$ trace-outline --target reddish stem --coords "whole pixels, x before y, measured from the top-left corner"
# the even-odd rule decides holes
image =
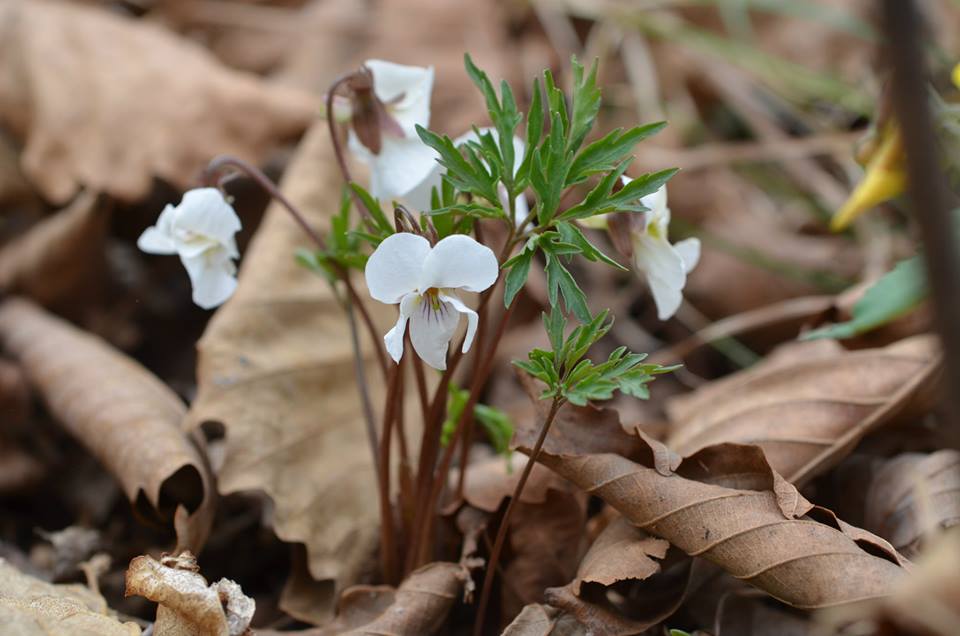
[[[486,570],[482,589],[478,604],[478,611],[474,625],[474,636],[482,636],[486,610],[496,570],[509,525],[510,518],[541,451],[544,442],[551,426],[562,404],[560,398],[555,398],[544,422],[541,426],[541,430],[512,496],[499,526],[498,531]]]

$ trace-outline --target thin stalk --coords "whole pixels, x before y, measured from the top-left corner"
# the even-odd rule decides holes
[[[449,472],[455,448],[462,435],[466,421],[472,418],[472,412],[489,377],[496,352],[516,303],[512,303],[502,317],[478,372],[473,379],[470,389],[468,400],[457,422],[453,436],[445,449],[438,468],[430,482],[431,488],[423,506],[424,514],[420,526],[416,527],[418,546],[413,552],[415,566],[424,562],[430,542],[432,526],[430,522],[446,483],[446,476]]]
[[[486,609],[488,603],[493,581],[512,513],[522,493],[534,465],[538,458],[545,440],[552,424],[562,404],[562,399],[554,398],[549,411],[541,427],[539,435],[530,455],[500,523],[492,551],[487,566],[482,589],[478,604],[478,611],[474,625],[473,636],[482,636],[483,628]]]
[[[366,380],[356,319],[352,297],[348,294],[343,303],[347,316],[351,339],[354,371],[361,399],[361,406],[363,411],[366,431],[371,453],[379,479],[379,466],[377,460],[379,443],[376,428],[374,422],[375,418],[370,397],[368,384]],[[380,493],[381,501],[385,497],[389,497],[389,493]]]
[[[430,409],[430,403],[427,390],[423,361],[417,356],[415,356],[413,365],[415,378],[421,409],[421,413],[424,426],[426,422]]]
[[[373,322],[371,317],[355,289],[350,279],[348,271],[337,266],[337,272],[343,282],[354,305],[359,312],[372,343],[383,379],[387,379],[389,366],[383,347],[381,346],[382,340]]]
[[[333,99],[338,88],[353,76],[355,72],[350,72],[337,77],[328,89],[325,102],[326,110],[326,117],[331,140],[338,166],[343,177],[348,186],[353,182],[338,133],[333,107]],[[373,217],[362,200],[352,187],[347,187],[357,208],[361,213],[368,224],[372,223]]]
[[[291,215],[295,221],[314,243],[321,249],[325,248],[325,243],[319,232],[312,228],[305,218],[293,204],[289,201],[272,180],[256,167],[236,157],[228,155],[219,155],[210,162],[204,171],[203,176],[204,183],[211,185],[219,185],[218,174],[226,168],[234,168],[251,178],[273,198],[277,200]]]
[[[398,394],[401,386],[402,361],[391,370],[384,413],[378,463],[379,468],[378,473],[381,495],[380,499],[381,525],[381,564],[385,581],[391,585],[398,581],[396,542],[393,524],[393,514],[389,496],[390,488],[390,453],[393,424],[396,419],[399,405]]]
[[[956,245],[957,229],[952,212],[958,203],[948,187],[940,160],[941,147],[930,106],[929,79],[925,63],[926,26],[917,3],[906,0],[882,0],[880,4],[885,41],[890,53],[893,87],[892,95],[896,119],[901,129],[906,159],[908,190],[924,247],[923,253],[934,312],[934,324],[937,329],[944,355],[946,388],[943,392],[949,425],[946,429],[952,446],[960,449],[960,310],[960,257]]]

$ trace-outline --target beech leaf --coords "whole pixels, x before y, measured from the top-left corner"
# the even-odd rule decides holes
[[[310,573],[317,581],[334,581],[327,589],[332,595],[355,583],[373,560],[378,540],[379,513],[376,483],[354,374],[349,329],[344,313],[326,280],[294,262],[297,247],[311,247],[309,239],[282,207],[271,204],[242,261],[238,287],[233,297],[213,316],[198,344],[198,393],[187,418],[191,427],[209,421],[222,423],[226,430],[225,460],[217,479],[222,494],[260,489],[275,502],[274,529],[282,540],[306,545]],[[339,207],[341,184],[325,123],[320,123],[305,137],[281,184],[284,193],[314,227],[322,228]],[[383,394],[371,349],[366,366],[374,405]],[[371,302],[370,311],[387,322],[395,320],[395,309]],[[316,606],[334,607],[330,599],[317,599]]]
[[[130,501],[140,506],[143,497],[162,518],[173,517],[179,547],[199,550],[205,542],[213,520],[214,494],[206,459],[181,428],[186,409],[179,397],[149,371],[99,338],[84,332],[25,300],[13,298],[0,305],[0,340],[6,353],[18,361],[30,382],[43,397],[53,415],[117,478]]]
[[[931,454],[905,453],[885,462],[876,474],[868,492],[864,521],[865,527],[890,541],[898,549],[909,555],[915,554],[926,535],[960,524],[960,452],[949,448]]]
[[[674,426],[666,444],[684,456],[714,444],[728,441],[761,446],[773,468],[791,482],[801,484],[837,464],[868,432],[889,423],[929,411],[935,398],[935,377],[941,368],[937,343],[931,336],[916,336],[883,348],[848,352],[833,341],[797,342],[779,355],[774,354],[761,364],[709,384],[691,394],[671,399],[667,408]]]
[[[782,601],[801,609],[837,605],[888,595],[905,575],[908,564],[885,540],[838,520],[830,511],[812,505],[801,496],[792,485],[771,469],[759,447],[724,444],[708,447],[687,458],[668,476],[654,468],[655,443],[644,439],[638,453],[632,458],[608,452],[595,452],[588,443],[578,449],[549,442],[555,431],[558,439],[569,438],[568,425],[590,430],[590,420],[577,422],[558,418],[541,454],[540,461],[591,494],[600,497],[637,526],[694,556],[700,556]],[[529,425],[517,430],[516,440],[521,451],[529,453],[537,432]],[[626,432],[610,432],[610,436],[628,436]],[[611,445],[606,439],[594,447]]]
[[[124,18],[104,10],[45,0],[16,0],[0,6],[0,125],[7,127],[22,149],[21,164],[24,175],[45,198],[63,204],[81,187],[131,201],[148,193],[156,176],[184,189],[191,186],[210,158],[223,152],[258,162],[276,142],[301,134],[316,114],[317,99],[282,86],[268,86],[257,77],[225,68],[206,50],[148,22]]]

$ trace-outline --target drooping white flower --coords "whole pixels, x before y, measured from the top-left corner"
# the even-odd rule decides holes
[[[430,210],[432,188],[441,186],[441,178],[445,171],[440,164],[436,163],[431,173],[414,189],[404,197],[407,202],[417,210]],[[514,213],[515,223],[519,224],[527,217],[529,210],[525,197],[521,194],[516,197],[514,204]],[[520,137],[514,136],[513,141],[515,158],[513,171],[515,175],[525,154],[525,143]],[[452,141],[457,148],[471,141],[479,142],[479,137],[472,129]],[[506,199],[505,187],[500,183],[497,193],[502,193],[499,202],[504,210],[508,210],[509,203]],[[481,134],[490,133],[499,143],[499,136],[497,130],[491,127],[478,129]]]
[[[391,125],[380,128],[380,147],[378,153],[366,147],[354,131],[350,129],[348,143],[351,152],[371,168],[370,194],[379,199],[389,199],[406,195],[423,181],[435,167],[436,152],[422,142],[416,132],[416,124],[428,128],[430,116],[430,100],[434,75],[433,67],[427,68],[401,65],[381,60],[368,60],[363,64],[373,75],[373,92],[382,105]]]
[[[235,211],[217,188],[200,188],[186,191],[180,204],[175,207],[168,204],[161,213],[155,226],[148,227],[138,239],[137,245],[142,251],[154,254],[178,254],[190,278],[193,289],[193,301],[202,308],[209,309],[220,305],[232,295],[237,285],[235,259],[239,257],[234,235],[241,229],[241,223]]]
[[[471,347],[477,327],[478,315],[461,301],[455,291],[483,292],[497,280],[499,263],[492,251],[469,236],[457,234],[446,237],[432,247],[427,239],[413,233],[397,233],[386,238],[369,258],[365,270],[367,286],[373,298],[387,304],[399,304],[400,315],[396,325],[384,336],[387,352],[398,363],[404,351],[404,335],[409,321],[411,341],[416,352],[428,365],[439,370],[445,370],[448,347],[463,314],[468,322],[462,350],[465,354]]]
[[[682,301],[682,291],[686,283],[687,275],[698,263],[700,256],[700,243],[698,238],[689,238],[671,245],[668,239],[668,230],[670,219],[670,211],[668,206],[666,185],[662,185],[657,191],[641,198],[641,203],[650,210],[643,213],[643,227],[632,229],[633,264],[636,270],[644,275],[652,293],[660,320],[667,320],[675,314]],[[630,178],[623,176],[623,184],[630,183]]]

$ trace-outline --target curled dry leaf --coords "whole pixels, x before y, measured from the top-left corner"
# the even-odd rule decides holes
[[[214,420],[226,428],[225,460],[217,478],[222,493],[262,489],[275,502],[274,529],[282,540],[306,545],[310,573],[315,579],[335,581],[328,591],[333,595],[357,581],[371,562],[377,545],[379,516],[376,484],[358,396],[347,321],[327,282],[294,261],[295,250],[314,246],[282,207],[271,205],[244,257],[235,296],[213,316],[199,344],[198,393],[187,418],[191,426]],[[316,228],[325,226],[328,215],[337,212],[341,185],[325,125],[319,124],[305,137],[282,182],[283,192]],[[371,353],[366,365],[375,404],[380,391]],[[390,308],[369,306],[374,311]]]
[[[212,523],[214,496],[204,456],[180,429],[186,409],[178,396],[140,364],[111,347],[101,339],[84,332],[25,300],[13,298],[0,305],[0,340],[6,353],[18,361],[31,383],[42,395],[50,410],[72,435],[88,448],[120,482],[130,501],[142,507],[144,498],[162,518],[173,518],[179,545],[199,550],[205,541]]]
[[[142,632],[134,622],[121,623],[112,616],[103,598],[82,585],[54,585],[22,573],[0,557],[0,624],[3,628],[3,633],[24,636],[137,636]]]
[[[905,575],[907,563],[886,541],[836,519],[830,511],[809,504],[792,485],[771,469],[759,447],[724,444],[708,447],[677,464],[663,445],[638,437],[639,451],[631,458],[601,450],[617,443],[605,439],[598,444],[569,445],[572,434],[564,429],[571,424],[591,432],[591,421],[573,422],[557,418],[558,436],[548,435],[540,461],[591,494],[599,496],[637,526],[694,556],[701,556],[782,601],[801,609],[838,605],[887,595]],[[515,439],[520,449],[528,453],[537,432],[528,425],[518,429]]]
[[[922,541],[934,532],[960,524],[960,451],[946,449],[930,454],[906,453],[887,461],[876,473],[867,496],[864,526],[887,539],[898,549],[909,555],[916,553]]]
[[[132,560],[127,571],[125,596],[138,595],[158,603],[157,615],[153,633],[157,636],[184,636],[190,634],[201,634],[213,636],[240,636],[249,633],[248,629],[255,610],[255,601],[244,595],[239,585],[227,578],[209,585],[200,573],[194,556],[189,552],[184,552],[177,556],[166,556],[158,561],[149,556],[138,556]]]
[[[23,235],[0,250],[0,290],[6,293],[23,295],[44,306],[63,306],[89,296],[91,284],[102,279],[104,268],[104,241],[107,233],[109,216],[98,204],[98,195],[85,190],[67,208],[40,222]]]
[[[212,156],[227,152],[251,160],[259,160],[274,142],[303,132],[316,112],[316,100],[302,93],[265,84],[253,76],[226,69],[204,50],[154,25],[120,17],[103,10],[44,0],[13,0],[0,7],[0,118],[22,148],[21,165],[26,178],[50,201],[65,202],[82,186],[130,201],[148,193],[155,176],[186,189]]]
[[[564,587],[547,590],[545,599],[553,606],[569,614],[586,627],[590,633],[611,636],[637,634],[663,621],[675,611],[683,599],[690,570],[688,557],[683,556],[676,575],[658,577],[670,546],[667,541],[651,536],[620,517],[610,523],[598,537],[580,563],[576,577]],[[613,603],[607,593],[608,589],[615,586],[625,600],[617,605]],[[630,589],[626,584],[648,580],[650,585]]]
[[[754,367],[709,384],[691,394],[672,399],[667,407],[674,428],[666,443],[681,455],[690,455],[715,443],[732,442],[760,445],[773,468],[792,483],[802,483],[832,467],[850,451],[864,435],[889,422],[925,412],[932,406],[940,358],[936,341],[930,336],[917,336],[883,348],[847,352],[833,340],[793,344],[790,349]]]

